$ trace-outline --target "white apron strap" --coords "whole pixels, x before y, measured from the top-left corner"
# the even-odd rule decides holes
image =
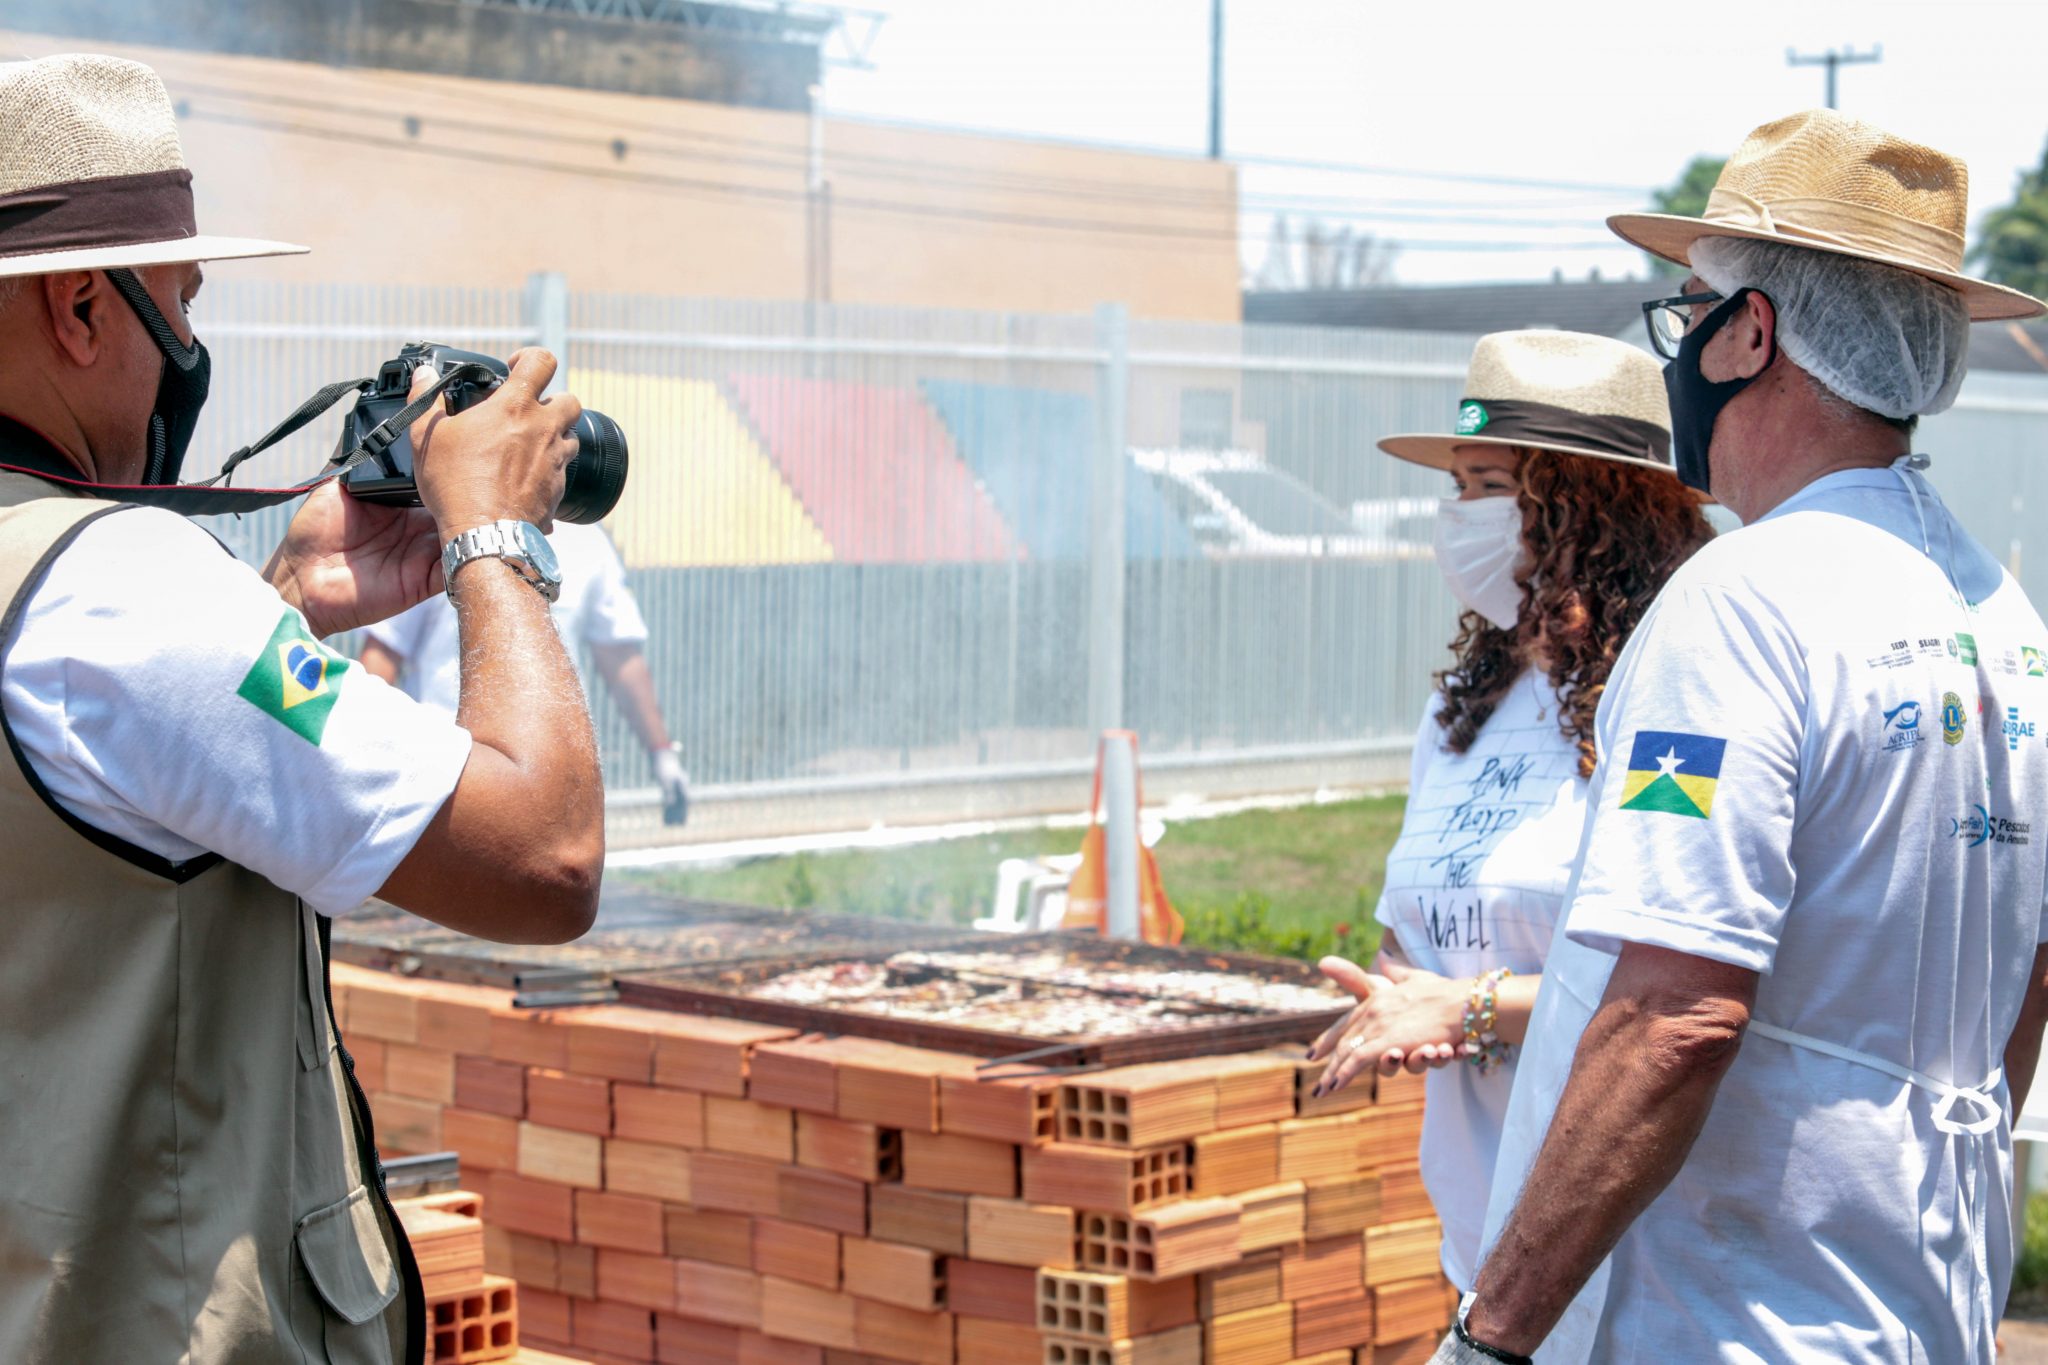
[[[1979,1139],[1995,1130],[2005,1115],[1995,1093],[2002,1078],[2002,1067],[1995,1069],[1980,1088],[1963,1087],[1940,1081],[1912,1068],[1825,1040],[1785,1029],[1752,1018],[1746,1031],[1874,1070],[1938,1097],[1932,1119],[1937,1130],[1952,1138]],[[1974,1320],[1969,1324],[1974,1360],[1990,1360],[1994,1352],[1995,1315],[1988,1263],[1987,1191],[1991,1156],[1980,1149],[1958,1153],[1956,1218],[1970,1239]],[[1974,1108],[1974,1117],[1959,1120],[1954,1113],[1960,1104]]]
[[[1995,1069],[1980,1088],[1961,1087],[1938,1080],[1912,1068],[1825,1040],[1752,1019],[1746,1031],[1872,1069],[1935,1095],[1939,1099],[1932,1118],[1938,1130],[1951,1135],[1976,1136],[1995,1130],[2004,1114],[1994,1095],[2002,1076],[2002,1068]],[[1954,1111],[1959,1104],[1967,1104],[1975,1110],[1974,1118],[1956,1119]]]

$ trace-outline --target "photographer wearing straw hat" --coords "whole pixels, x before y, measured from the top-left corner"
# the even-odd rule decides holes
[[[1447,471],[1455,491],[1436,510],[1436,563],[1465,611],[1417,733],[1402,831],[1388,858],[1384,891],[1375,913],[1385,932],[1372,974],[1344,958],[1325,958],[1321,968],[1361,1001],[1309,1054],[1331,1059],[1324,1092],[1373,1075],[1429,1069],[1420,1173],[1443,1227],[1442,1268],[1460,1290],[1471,1288],[1500,1135],[1521,1044],[1580,839],[1596,756],[1594,714],[1616,656],[1670,574],[1712,536],[1694,495],[1673,476],[1667,403],[1658,363],[1640,349],[1611,338],[1543,329],[1490,334],[1477,341],[1452,432],[1390,436],[1379,447],[1395,457]]]
[[[0,1358],[10,1362],[419,1361],[426,1346],[418,1272],[384,1194],[370,1116],[333,1026],[326,980],[326,920],[372,895],[493,939],[556,941],[580,934],[593,916],[602,856],[601,788],[588,721],[571,664],[549,620],[546,573],[510,558],[456,559],[451,581],[464,645],[460,725],[352,667],[319,640],[406,608],[442,588],[443,544],[478,527],[523,521],[538,539],[561,495],[577,401],[540,397],[555,367],[545,352],[521,352],[503,389],[457,417],[437,413],[413,427],[422,510],[363,505],[329,482],[311,492],[261,576],[169,507],[205,508],[209,492],[175,485],[210,373],[189,317],[204,261],[301,251],[283,244],[199,235],[170,101],[153,71],[129,61],[77,55],[0,66],[0,731],[0,1146]]]
[[[2013,579],[1949,515],[1910,451],[1916,418],[1948,407],[1962,380],[1970,321],[2043,312],[2037,301],[1960,274],[1967,182],[1960,161],[1828,111],[1762,126],[1731,157],[1701,219],[1629,214],[1610,221],[1620,236],[1693,270],[1678,297],[1645,306],[1667,368],[1678,471],[1744,519],[1675,573],[1617,663],[1598,712],[1600,754],[1583,850],[1507,1113],[1480,1276],[1437,1360],[1989,1362],[2012,1266],[2010,1118],[2024,1097],[2048,1012],[2048,955],[2040,947],[2048,834],[2048,682],[2039,663],[2048,631]]]

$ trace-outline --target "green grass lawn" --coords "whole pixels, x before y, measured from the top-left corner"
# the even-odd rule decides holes
[[[1188,922],[1190,942],[1312,957],[1341,946],[1348,955],[1367,957],[1378,941],[1371,914],[1380,892],[1386,854],[1398,834],[1405,800],[1399,796],[1381,796],[1281,811],[1255,811],[1173,824],[1155,849],[1168,895]],[[897,848],[767,857],[721,868],[616,873],[676,894],[787,908],[810,908],[959,924],[988,913],[1000,859],[1076,852],[1080,830],[1022,831]]]

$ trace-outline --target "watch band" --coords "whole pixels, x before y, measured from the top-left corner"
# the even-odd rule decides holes
[[[502,559],[546,600],[552,604],[558,597],[560,582],[542,571],[520,544],[521,528],[531,529],[538,536],[538,528],[529,528],[527,523],[510,520],[502,520],[465,530],[445,544],[442,555],[445,592],[454,595],[457,571],[475,559],[494,557]]]

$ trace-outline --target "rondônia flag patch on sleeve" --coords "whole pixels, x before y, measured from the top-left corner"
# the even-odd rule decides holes
[[[313,638],[298,613],[287,609],[240,684],[236,693],[316,747],[320,744],[329,715],[337,698],[340,678],[351,664]]]
[[[1643,730],[1636,733],[1621,794],[1620,809],[1653,812],[1705,819],[1710,815],[1726,743],[1726,739],[1679,732]]]

